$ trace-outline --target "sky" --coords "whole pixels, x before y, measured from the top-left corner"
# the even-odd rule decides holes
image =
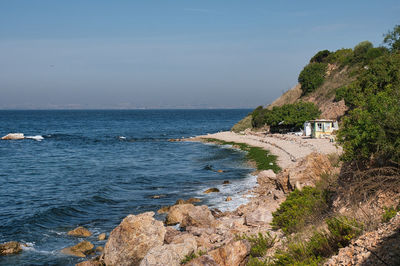
[[[203,0],[113,0],[0,0],[0,109],[120,109],[143,108],[251,108],[268,104],[297,83],[298,74],[316,52],[326,49],[333,51],[342,48],[352,48],[361,41],[368,40],[377,46],[382,44],[383,35],[400,23],[400,2],[387,0],[373,1],[333,1]]]

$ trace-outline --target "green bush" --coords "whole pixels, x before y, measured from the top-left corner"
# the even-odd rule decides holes
[[[351,61],[353,57],[353,50],[351,49],[340,49],[330,54],[329,55],[325,60],[326,62],[339,65],[339,67],[344,67],[344,66],[349,64]]]
[[[253,257],[260,257],[264,256],[268,249],[272,247],[273,247],[274,243],[275,243],[276,237],[272,237],[270,233],[268,231],[264,236],[262,233],[258,233],[258,235],[254,235],[248,236],[244,234],[241,236],[236,237],[239,239],[245,239],[249,241],[251,245],[250,255]]]
[[[400,116],[400,54],[386,54],[374,59],[366,70],[350,85],[339,89],[336,93],[336,99],[344,99],[346,104],[350,109],[347,116],[344,116],[342,125],[338,133],[338,141],[342,145],[344,150],[343,159],[348,161],[355,160],[363,160],[367,161],[373,158],[377,162],[383,164],[393,161],[399,163],[400,159],[400,123],[399,114]]]
[[[395,215],[396,217],[397,212],[399,212],[400,210],[400,203],[396,208],[393,206],[389,207],[391,208],[385,207],[384,208],[384,212],[382,216],[382,222],[385,222],[383,223],[390,221]]]
[[[275,229],[282,229],[286,233],[292,233],[303,227],[313,214],[319,215],[320,213],[325,211],[328,207],[328,192],[324,190],[311,187],[304,187],[301,191],[297,189],[290,193],[284,202],[280,206],[273,214],[273,220],[271,224]]]
[[[293,104],[286,104],[282,106],[278,107],[273,107],[272,110],[264,109],[260,108],[260,107],[253,111],[252,116],[252,123],[253,127],[258,128],[263,126],[268,125],[272,127],[284,126],[293,128],[293,130],[299,130],[303,125],[305,121],[310,120],[317,118],[320,114],[318,107],[314,103],[308,102],[298,102]]]
[[[304,67],[304,68],[301,72],[298,78],[298,82],[301,84],[301,88],[303,92],[303,96],[309,93],[314,91],[324,83],[327,66],[328,65],[325,63],[311,63]]]
[[[384,41],[384,43],[388,45],[390,49],[394,52],[400,51],[400,25],[396,25],[393,30],[388,32],[385,36]]]
[[[359,235],[362,230],[362,226],[353,219],[350,219],[346,217],[335,218],[327,219],[326,222],[328,226],[328,231],[323,231],[321,232],[315,231],[307,242],[300,239],[293,239],[289,241],[287,249],[283,251],[281,250],[276,252],[275,257],[274,265],[318,265],[326,258],[328,258],[337,252],[339,248],[347,246],[353,238]]]
[[[353,63],[357,63],[364,62],[364,64],[366,60],[366,56],[369,50],[373,48],[373,44],[371,42],[367,41],[362,41],[364,42],[361,42],[354,47],[354,52]]]
[[[321,63],[326,62],[325,59],[332,53],[328,50],[324,50],[320,51],[315,55],[311,58],[310,63]]]

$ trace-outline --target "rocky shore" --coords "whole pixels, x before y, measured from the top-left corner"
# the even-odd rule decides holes
[[[241,205],[235,211],[222,212],[216,209],[210,209],[204,205],[194,205],[199,203],[197,199],[182,200],[173,205],[158,211],[167,213],[165,221],[159,221],[154,218],[154,212],[149,212],[127,216],[110,234],[104,248],[100,247],[96,248],[88,241],[84,241],[73,247],[66,248],[61,252],[72,255],[83,257],[93,254],[97,251],[101,254],[90,260],[78,263],[78,265],[209,265],[245,265],[249,257],[251,246],[248,240],[244,237],[268,232],[271,236],[276,238],[274,245],[268,252],[273,253],[285,240],[285,236],[279,231],[272,231],[270,224],[272,220],[272,214],[286,198],[287,193],[296,188],[315,184],[322,174],[330,173],[333,169],[328,154],[341,152],[341,150],[328,140],[314,140],[292,135],[272,135],[266,136],[255,133],[241,135],[230,132],[223,132],[189,139],[191,141],[204,141],[212,138],[232,142],[244,143],[269,150],[273,154],[278,156],[278,164],[283,170],[276,174],[272,170],[256,171],[258,185],[250,192],[252,196],[247,204]],[[85,237],[91,234],[83,228],[77,228],[68,234]]]

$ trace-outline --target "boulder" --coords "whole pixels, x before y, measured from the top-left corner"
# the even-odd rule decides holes
[[[102,266],[104,265],[100,262],[96,260],[91,260],[87,261],[84,261],[76,264],[75,266]]]
[[[74,246],[65,248],[60,251],[63,253],[69,255],[80,257],[86,257],[86,255],[90,253],[94,247],[94,245],[88,241],[83,241],[78,244]]]
[[[105,233],[101,233],[98,237],[98,240],[101,241],[105,240],[106,238],[106,234]]]
[[[196,251],[197,247],[196,239],[192,236],[187,235],[184,239],[182,243],[170,244],[155,247],[150,250],[143,259],[140,264],[140,266],[156,266],[161,265],[176,266],[180,265],[181,260],[185,259],[185,256],[191,253]]]
[[[209,252],[208,255],[204,255],[197,258],[184,265],[189,266],[201,266],[208,265],[212,266],[216,265],[223,266],[233,266],[244,265],[246,259],[250,252],[251,247],[250,243],[246,240],[240,240],[238,241],[232,241],[221,247]]]
[[[181,227],[193,226],[204,227],[211,226],[215,219],[206,205],[199,206],[195,206],[191,204],[181,204],[179,205],[175,205],[171,207],[169,212],[166,218],[166,225],[174,225],[179,223]]]
[[[245,214],[245,224],[249,226],[255,226],[268,224],[272,222],[272,218],[273,218],[271,209],[267,207],[261,206],[259,207],[253,211]]]
[[[169,244],[173,241],[175,237],[181,234],[181,232],[177,230],[173,227],[171,226],[167,226],[166,229],[166,233],[164,239],[164,243]]]
[[[24,134],[22,133],[11,133],[7,134],[8,135],[2,137],[1,139],[4,140],[17,140],[24,139]]]
[[[4,255],[8,255],[20,253],[22,250],[21,243],[14,241],[10,241],[12,242],[8,242],[0,244],[0,256]]]
[[[202,193],[204,193],[208,194],[209,193],[219,192],[221,191],[217,188],[210,188],[206,190]]]
[[[89,230],[81,226],[76,228],[75,229],[68,232],[67,235],[71,236],[82,237],[90,237],[92,234]]]
[[[215,261],[212,256],[206,255],[204,255],[197,258],[183,265],[188,266],[219,266]]]
[[[273,171],[269,169],[270,170],[264,170],[260,172],[257,176],[257,181],[260,186],[275,187],[276,181],[276,175]]]
[[[128,215],[110,234],[104,249],[104,261],[106,265],[138,265],[150,249],[163,245],[166,230],[162,222],[154,219],[154,212],[147,212],[137,215]]]

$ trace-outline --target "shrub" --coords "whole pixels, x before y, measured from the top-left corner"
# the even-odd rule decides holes
[[[320,51],[315,55],[311,58],[310,63],[320,63],[325,62],[325,59],[332,53],[328,50],[324,50]]]
[[[262,233],[258,233],[258,235],[254,235],[248,236],[244,234],[241,236],[236,237],[239,239],[244,239],[248,240],[251,244],[250,256],[255,257],[261,257],[265,255],[266,251],[274,245],[276,238],[276,236],[272,237],[270,233],[268,231],[264,236]]]
[[[385,222],[383,223],[390,221],[395,215],[396,217],[397,212],[399,212],[400,210],[400,203],[396,208],[392,206],[389,209],[388,207],[384,207],[384,212],[382,216],[382,222]]]
[[[274,265],[319,265],[324,259],[329,257],[336,253],[340,248],[348,245],[352,239],[360,234],[362,230],[362,226],[353,219],[351,219],[344,217],[335,218],[327,219],[326,222],[328,226],[328,231],[321,231],[323,232],[314,231],[312,235],[308,241],[304,241],[301,239],[295,239],[289,240],[287,250],[283,251],[281,250],[276,252]]]
[[[318,107],[314,103],[308,102],[298,102],[293,104],[286,104],[282,106],[278,107],[273,107],[272,110],[265,109],[261,109],[257,108],[252,114],[252,124],[255,128],[264,126],[266,124],[272,127],[284,126],[295,130],[301,129],[305,121],[310,120],[317,118],[320,114]]]
[[[354,47],[354,54],[353,61],[354,63],[365,62],[366,60],[366,55],[369,50],[373,48],[373,44],[371,42],[367,41],[362,41],[364,42],[361,42]]]
[[[273,220],[271,224],[276,229],[280,228],[286,233],[292,233],[304,226],[307,220],[309,220],[312,214],[318,214],[325,211],[328,207],[328,192],[324,190],[311,187],[304,187],[301,191],[297,189],[290,193],[287,198],[273,214]]]
[[[340,49],[332,53],[327,57],[325,61],[332,64],[336,64],[340,66],[338,67],[342,67],[350,63],[353,57],[353,50],[351,49]]]
[[[303,92],[303,96],[309,93],[314,91],[323,84],[325,77],[327,67],[327,63],[311,63],[304,67],[304,68],[301,72],[298,78],[298,82],[301,84],[301,88]]]
[[[400,51],[400,25],[396,25],[393,30],[388,32],[385,36],[384,39],[384,43],[388,45],[389,47],[393,52]]]

